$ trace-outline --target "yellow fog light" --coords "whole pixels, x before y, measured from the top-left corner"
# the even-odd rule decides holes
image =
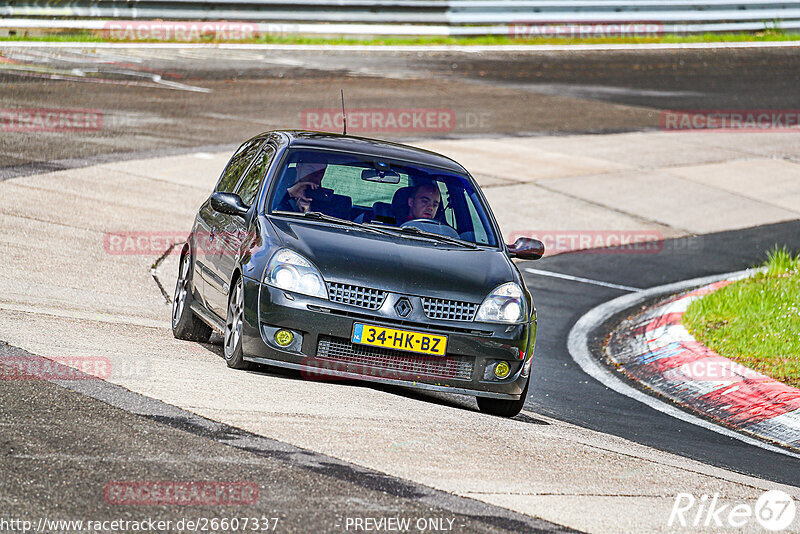
[[[505,362],[500,361],[495,367],[494,373],[497,378],[502,379],[506,378],[510,374],[510,369],[509,365]]]
[[[294,336],[292,332],[287,330],[278,330],[274,336],[276,343],[282,347],[287,347],[293,342]]]

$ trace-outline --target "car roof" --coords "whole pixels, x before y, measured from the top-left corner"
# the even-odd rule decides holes
[[[287,136],[291,147],[302,147],[348,151],[356,153],[394,159],[438,167],[464,174],[468,174],[465,168],[453,160],[437,153],[406,145],[382,140],[330,133],[296,130],[282,130],[275,132]]]

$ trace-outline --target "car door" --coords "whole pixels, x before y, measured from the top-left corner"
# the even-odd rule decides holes
[[[215,220],[219,230],[216,238],[215,255],[209,259],[210,277],[214,282],[209,284],[209,307],[222,318],[226,317],[228,301],[229,285],[240,254],[242,244],[249,229],[249,221],[237,216],[216,213]],[[256,199],[259,188],[270,165],[277,151],[273,145],[266,143],[256,151],[233,192],[239,195],[245,205],[251,206]]]
[[[225,222],[219,218],[219,213],[210,206],[210,196],[199,209],[196,221],[194,238],[194,248],[196,269],[194,274],[199,274],[203,281],[201,285],[202,296],[206,307],[214,311],[210,303],[216,299],[216,294],[224,290],[224,281],[218,278],[214,273],[213,262],[219,251],[219,241],[217,237],[222,230],[221,224]],[[254,139],[246,142],[235,152],[222,174],[213,192],[233,192],[240,181],[242,173],[258,151],[263,139]]]

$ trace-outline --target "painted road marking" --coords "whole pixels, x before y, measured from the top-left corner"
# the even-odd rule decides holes
[[[125,66],[110,69],[93,67],[71,68],[60,68],[52,66],[57,61],[76,63],[83,61],[94,63],[103,63],[104,61],[86,54],[75,57],[66,57],[12,53],[6,52],[4,57],[10,60],[0,63],[0,71],[6,74],[29,77],[55,80],[119,85],[172,89],[192,92],[211,93],[211,89],[186,84],[164,79],[160,73],[147,69],[142,69],[134,65],[132,69]],[[104,77],[103,75],[113,74],[130,78],[130,80]]]
[[[119,80],[81,76],[44,73],[35,72],[29,69],[19,69],[3,68],[3,73],[27,77],[66,81],[117,85],[156,88],[175,89],[196,92],[208,93],[213,92],[209,89],[190,86],[176,82],[169,82],[159,78],[153,82],[144,82],[125,80]]]
[[[631,292],[638,292],[643,291],[639,288],[638,288],[605,282],[553,272],[530,268],[523,268],[526,272],[543,276],[547,276],[562,279],[616,289]]]
[[[643,392],[624,382],[596,359],[592,354],[589,347],[591,333],[600,325],[614,315],[655,296],[673,293],[722,280],[748,276],[752,270],[738,272],[699,278],[651,288],[632,294],[622,296],[593,308],[578,320],[568,335],[568,351],[573,359],[583,371],[613,391],[642,403],[664,414],[700,427],[763,449],[796,458],[800,458],[799,454],[718,425],[684,411],[675,406]]]
[[[780,415],[800,409],[800,391],[730,360],[698,342],[681,323],[689,302],[693,302],[714,291],[731,284],[728,280],[714,283],[676,297],[668,296],[669,305],[659,307],[658,315],[644,313],[627,318],[612,333],[609,346],[619,347],[609,357],[618,369],[681,405],[688,405],[705,415],[739,429],[745,429],[758,423],[771,421]],[[777,421],[773,426],[764,425],[759,435],[768,441],[774,441],[796,449],[800,447],[800,431],[789,437]],[[654,339],[647,340],[652,332]],[[783,442],[781,436],[789,438]]]

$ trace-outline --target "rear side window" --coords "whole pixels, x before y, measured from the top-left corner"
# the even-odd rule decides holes
[[[214,192],[233,192],[240,179],[242,173],[258,150],[263,140],[261,139],[256,139],[247,142],[240,147],[231,159],[228,165],[224,171]]]
[[[260,186],[262,180],[275,154],[275,148],[270,145],[268,145],[262,154],[258,156],[253,165],[247,173],[239,188],[238,193],[246,205],[250,206],[254,201]]]

